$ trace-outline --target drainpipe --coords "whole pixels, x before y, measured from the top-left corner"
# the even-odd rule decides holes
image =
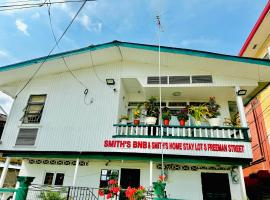
[[[6,157],[6,159],[3,170],[1,175],[0,182],[0,188],[2,188],[4,184],[5,180],[8,170],[8,169],[10,162],[11,158],[10,157]]]
[[[74,187],[76,184],[77,175],[79,166],[79,158],[77,158],[76,163],[74,174],[72,186]]]
[[[242,96],[238,96],[236,92],[240,90],[240,88],[239,86],[235,86],[235,91],[237,106],[239,113],[241,125],[243,127],[248,127],[246,119],[244,107],[243,103]],[[240,182],[242,195],[242,199],[245,200],[247,199],[246,190],[245,185],[243,172],[241,164],[240,166],[239,164],[238,168],[240,176]]]

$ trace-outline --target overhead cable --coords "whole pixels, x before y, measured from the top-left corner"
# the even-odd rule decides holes
[[[69,24],[66,28],[65,30],[57,41],[53,47],[49,52],[47,56],[46,56],[38,67],[26,83],[16,95],[15,98],[23,91],[36,75],[42,67],[49,57],[54,50],[57,46],[68,30],[75,20],[78,15],[85,5],[87,1],[88,0],[85,0],[80,7],[77,12],[72,19]]]

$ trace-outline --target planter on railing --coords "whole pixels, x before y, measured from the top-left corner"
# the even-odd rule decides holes
[[[139,125],[135,126],[132,124],[122,125],[124,124],[114,124],[115,130],[113,137],[160,137],[161,135],[166,138],[191,138],[214,139],[223,139],[240,140],[249,141],[248,133],[249,129],[248,128],[230,127],[221,127],[199,126],[164,126],[154,125]]]

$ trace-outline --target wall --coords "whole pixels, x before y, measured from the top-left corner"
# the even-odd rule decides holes
[[[114,131],[112,125],[118,121],[118,116],[125,112],[125,108],[122,97],[127,93],[121,83],[121,78],[134,78],[146,80],[147,75],[156,75],[157,66],[147,64],[135,63],[119,63],[115,62],[95,67],[91,67],[74,71],[74,74],[89,88],[89,93],[85,98],[83,93],[85,88],[76,82],[69,72],[65,72],[56,74],[35,79],[25,88],[15,100],[2,137],[2,142],[0,145],[0,149],[5,150],[55,151],[100,151],[100,147],[96,147],[95,144],[102,144],[104,138],[111,138]],[[23,115],[23,111],[31,94],[47,94],[47,97],[40,125],[35,126],[29,125],[22,125],[20,120]],[[22,127],[38,127],[39,130],[35,146],[31,147],[21,146],[15,146],[18,130]],[[215,79],[215,83],[207,86],[222,86],[226,87],[234,85],[256,85],[254,80],[243,79],[223,76],[218,75]],[[163,73],[168,73],[176,75],[189,74],[206,74],[195,67],[191,69],[181,65],[177,67],[162,66]],[[222,117],[228,117],[227,98],[223,99],[217,99],[222,107]],[[105,84],[105,78],[114,78],[116,82],[115,88],[118,91],[114,92],[113,88]],[[92,98],[94,103],[88,105]],[[195,85],[199,88],[203,85]]]
[[[229,177],[232,200],[241,200],[240,184],[232,184],[229,171],[202,170],[200,171],[179,171],[177,170],[173,171],[169,170],[168,177],[166,189],[168,197],[178,199],[199,200],[203,199],[202,193],[201,176],[201,172],[222,173],[228,173]],[[96,161],[90,161],[89,166],[79,167],[77,183],[76,186],[82,186],[93,187],[97,188],[99,185],[100,173],[101,169],[117,169],[121,172],[121,168],[125,168],[140,169],[140,184],[145,187],[148,187],[150,183],[149,180],[149,161],[142,162],[128,161],[113,161],[106,166],[105,167],[106,160],[100,161],[94,160]],[[20,175],[28,175],[35,176],[34,184],[42,184],[44,179],[45,171],[52,172],[65,172],[64,185],[71,185],[73,178],[74,166],[68,166],[46,165],[39,165],[31,164],[31,165],[24,161],[21,170]],[[161,172],[156,167],[154,162],[153,167],[153,181],[156,181]],[[222,188],[222,183],[218,183]]]

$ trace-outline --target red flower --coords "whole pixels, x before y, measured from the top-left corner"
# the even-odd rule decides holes
[[[132,188],[129,186],[126,191],[126,197],[130,200],[134,200],[134,196],[137,190],[134,188]]]
[[[117,180],[112,179],[108,181],[109,186],[110,185],[112,185],[116,184],[117,185],[118,184]]]
[[[109,199],[113,196],[112,195],[111,193],[108,193],[106,198]]]
[[[159,177],[159,181],[163,182],[165,180],[166,176],[164,175],[160,175]]]
[[[120,188],[118,187],[113,187],[112,190],[113,193],[116,194],[120,191]]]
[[[98,192],[99,196],[104,196],[104,191],[103,190],[99,190]]]
[[[142,186],[139,186],[138,190],[144,190],[146,189]]]

